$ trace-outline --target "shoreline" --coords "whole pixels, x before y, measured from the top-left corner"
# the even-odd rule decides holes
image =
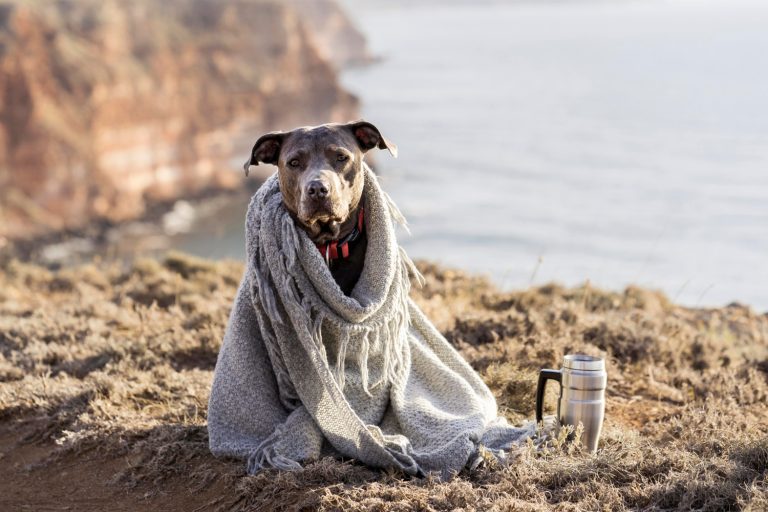
[[[246,203],[270,173],[251,174],[251,179],[241,189],[207,189],[194,196],[150,203],[144,215],[138,218],[122,222],[112,222],[102,219],[96,220],[81,228],[64,230],[21,240],[10,240],[0,237],[0,269],[5,269],[14,261],[41,266],[53,272],[94,263],[100,264],[129,266],[135,261],[147,258],[162,260],[167,253],[182,252],[173,247],[172,237],[192,232],[194,222],[214,219],[215,213],[225,208],[233,198]],[[663,291],[643,285],[631,283],[619,288],[595,287],[588,278],[581,284],[566,284],[556,281],[535,284],[531,283],[526,287],[505,287],[494,275],[465,269],[455,270],[470,275],[475,274],[493,283],[494,288],[512,292],[543,287],[573,288],[603,290],[618,293],[628,289],[641,289],[664,296],[666,301],[686,309],[708,311],[732,308],[749,310],[758,315],[768,316],[768,310],[762,311],[751,304],[737,300],[718,305],[693,305],[678,303]],[[440,268],[450,268],[443,263],[432,263],[429,258],[416,258],[423,263]],[[212,262],[225,261],[229,258],[210,258]],[[205,256],[189,255],[205,259]]]
[[[0,237],[0,268],[14,259],[43,266],[55,270],[84,263],[96,259],[111,261],[131,260],[147,256],[155,256],[172,249],[167,242],[173,236],[188,232],[196,220],[205,219],[231,199],[250,197],[266,178],[258,175],[238,189],[206,189],[197,194],[169,200],[150,202],[142,216],[117,223],[106,219],[96,219],[81,227],[55,231],[25,239],[11,239]],[[133,238],[145,238],[148,242],[128,251],[119,249],[122,237]]]

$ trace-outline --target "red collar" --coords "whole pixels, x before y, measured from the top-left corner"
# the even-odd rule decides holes
[[[328,261],[341,258],[347,258],[349,255],[349,243],[357,239],[362,232],[364,227],[364,209],[361,205],[358,211],[358,222],[351,232],[341,240],[337,240],[323,244],[315,244],[323,257]]]

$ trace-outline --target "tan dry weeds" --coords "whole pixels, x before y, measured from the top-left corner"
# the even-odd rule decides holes
[[[125,469],[109,477],[113,485],[144,496],[173,492],[193,493],[215,486],[222,491],[205,508],[269,510],[491,510],[766,509],[768,502],[768,317],[738,305],[717,309],[689,309],[672,305],[663,295],[632,287],[618,294],[585,287],[570,289],[549,285],[513,293],[501,293],[483,279],[421,263],[428,284],[413,296],[492,388],[504,413],[514,422],[532,416],[537,369],[557,366],[564,353],[579,351],[608,357],[609,387],[606,425],[600,452],[591,458],[563,442],[542,453],[524,449],[510,467],[498,468],[492,463],[444,483],[369,469],[348,461],[319,460],[292,474],[269,471],[245,477],[241,463],[214,460],[208,453],[205,413],[213,367],[242,267],[238,263],[210,262],[172,253],[162,262],[143,260],[126,269],[97,264],[54,272],[14,261],[0,273],[0,425],[21,434],[22,443],[49,447],[51,453],[38,466],[93,453],[126,460]]]

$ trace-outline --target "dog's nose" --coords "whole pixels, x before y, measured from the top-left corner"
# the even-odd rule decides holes
[[[307,186],[307,193],[310,198],[315,199],[323,199],[327,197],[329,192],[328,188],[324,182],[317,180],[315,180],[310,182]]]

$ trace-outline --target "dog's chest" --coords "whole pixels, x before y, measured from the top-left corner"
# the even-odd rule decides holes
[[[331,273],[337,283],[346,295],[350,295],[362,272],[365,260],[365,256],[367,247],[367,236],[364,231],[357,240],[350,244],[349,256],[345,258],[333,260],[330,261],[330,267]]]

